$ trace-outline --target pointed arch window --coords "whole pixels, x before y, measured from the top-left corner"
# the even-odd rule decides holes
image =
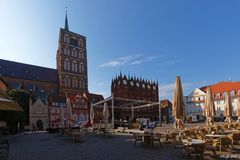
[[[70,70],[70,61],[67,59],[65,59],[64,62],[64,70]]]
[[[82,79],[79,80],[79,86],[81,90],[82,88]]]
[[[81,59],[84,59],[84,52],[82,52],[81,57]]]
[[[83,79],[82,82],[83,83],[82,86],[83,84],[82,89],[85,89],[85,83]]]
[[[71,86],[70,77],[68,76],[66,76],[64,80],[65,84],[64,82],[65,87],[70,87]]]
[[[85,83],[83,79],[80,79],[79,81],[79,85],[80,89],[85,89]]]
[[[75,72],[78,72],[78,64],[76,63],[74,64],[75,70]]]
[[[77,72],[77,62],[75,60],[72,62],[72,66],[71,71],[76,72]]]
[[[86,72],[85,71],[85,68],[83,64],[82,65],[82,73]]]
[[[68,62],[64,61],[64,70],[67,70],[67,63]]]
[[[79,71],[80,73],[84,73],[84,66],[82,62],[79,64]]]
[[[78,44],[79,47],[83,48],[84,44],[82,39],[79,39]]]
[[[78,58],[82,59],[81,58],[82,51],[78,51]]]
[[[77,50],[74,50],[74,57],[77,57]]]
[[[67,36],[65,34],[64,38],[64,42],[67,43]]]
[[[63,52],[66,56],[67,54],[67,48],[64,48]]]
[[[75,84],[76,88],[79,88],[78,81],[78,79],[75,79]]]
[[[70,49],[67,47],[63,49],[63,53],[66,55],[70,55]]]
[[[79,84],[78,86],[78,80],[75,76],[72,80],[72,88],[78,88]]]
[[[69,39],[70,41],[69,36],[70,35],[65,34],[64,37],[64,41],[65,43],[69,43]]]
[[[72,79],[72,88],[75,88],[75,79]]]

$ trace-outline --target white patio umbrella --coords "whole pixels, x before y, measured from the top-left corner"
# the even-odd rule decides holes
[[[71,103],[69,98],[67,98],[66,107],[67,105],[68,115],[68,127],[70,128],[72,125],[72,118],[73,120],[72,115],[72,110]]]
[[[94,122],[94,109],[92,105],[91,104],[90,113],[90,119],[92,125]]]
[[[106,127],[108,123],[109,112],[108,107],[106,102],[104,103],[103,114],[103,118],[105,126]]]
[[[240,97],[238,97],[237,100],[237,112],[238,120],[236,121],[240,122]]]
[[[211,89],[210,87],[207,87],[207,91],[205,103],[204,114],[205,117],[206,115],[206,119],[207,118],[205,123],[207,126],[211,126],[214,125],[214,118],[215,114],[216,114],[214,101]]]
[[[177,129],[183,129],[184,127],[183,121],[182,120],[184,117],[184,105],[183,92],[180,78],[178,75],[176,78],[174,90],[173,105],[173,114],[175,118],[175,122],[174,127]]]
[[[232,114],[232,106],[231,99],[229,93],[227,93],[225,99],[225,104],[224,113],[226,117],[225,122],[230,123],[232,122],[232,118],[231,120]]]
[[[61,110],[60,121],[61,127],[64,128],[65,127],[64,122],[64,110],[63,106],[61,106]]]

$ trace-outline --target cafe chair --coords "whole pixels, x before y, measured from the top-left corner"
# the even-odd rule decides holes
[[[240,132],[236,133],[233,133],[229,135],[229,139],[230,137],[232,148],[234,145],[235,144],[240,144]]]
[[[190,156],[193,160],[198,159],[199,160],[203,160],[204,158],[205,143],[201,144],[198,144],[193,146],[193,149],[191,154],[190,155]]]
[[[133,133],[134,138],[135,139],[134,144],[134,146],[137,142],[141,142],[142,143],[143,142],[142,135],[138,133]]]
[[[231,139],[228,137],[223,137],[218,139],[217,139],[213,141],[213,145],[215,148],[219,147],[219,150],[221,154],[222,149],[228,147],[230,144],[231,146]]]

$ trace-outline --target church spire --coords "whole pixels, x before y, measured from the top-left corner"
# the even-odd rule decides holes
[[[68,20],[67,15],[67,11],[66,9],[65,21],[65,25],[64,29],[68,31],[69,31]]]

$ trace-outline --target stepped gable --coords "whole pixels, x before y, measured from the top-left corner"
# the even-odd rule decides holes
[[[144,100],[153,101],[158,101],[158,83],[154,81],[147,79],[142,79],[144,78],[128,75],[127,77],[124,73],[124,76],[120,71],[120,74],[116,76],[116,77],[112,79],[111,88],[111,90],[115,97],[120,97],[127,98]]]

